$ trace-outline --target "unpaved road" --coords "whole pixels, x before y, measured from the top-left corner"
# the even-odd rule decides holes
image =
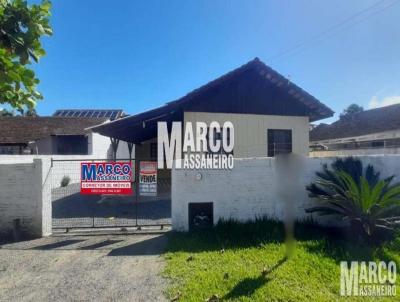
[[[165,247],[166,241],[165,235],[135,235],[115,236],[65,237],[53,237],[4,245],[0,246],[0,301],[38,301],[42,302],[51,301],[165,301],[163,294],[166,281],[159,276],[163,266],[163,259],[160,255]]]

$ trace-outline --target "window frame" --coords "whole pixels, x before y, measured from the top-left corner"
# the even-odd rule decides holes
[[[280,129],[270,128],[272,129],[267,129],[267,156],[270,157],[275,157],[276,154],[288,154],[293,152],[293,133],[292,129]],[[289,134],[288,137],[290,141],[289,143],[284,143],[288,145],[289,146],[277,150],[275,146],[276,143],[271,141],[274,136],[274,132],[275,134],[276,132],[280,132],[282,133]]]

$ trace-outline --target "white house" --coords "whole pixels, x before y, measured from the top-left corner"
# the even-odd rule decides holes
[[[325,124],[321,124],[310,131],[310,140],[311,156],[319,156],[321,157],[343,155],[359,155],[382,154],[400,154],[400,104],[394,105],[368,110],[343,117],[337,121],[329,125]]]
[[[113,147],[110,138],[92,132],[87,128],[104,123],[121,116],[122,110],[91,110],[57,110],[53,116],[42,117],[34,116],[0,117],[0,155],[15,155],[19,154],[46,155],[90,155],[94,158],[103,159],[113,158]],[[128,157],[128,148],[122,144],[116,157]]]
[[[280,153],[292,153],[308,157],[309,147],[309,128],[310,122],[329,117],[333,115],[333,111],[308,93],[272,69],[256,58],[244,65],[178,99],[158,108],[93,127],[92,131],[114,139],[134,143],[136,152],[135,158],[139,160],[157,159],[157,124],[160,120],[170,125],[174,121],[187,122],[206,122],[217,121],[221,124],[228,120],[234,124],[234,147],[233,154],[235,158],[266,157],[272,157]],[[181,194],[186,180],[188,185],[193,186],[192,180],[181,173],[179,177],[179,183],[172,180],[172,217],[173,225],[179,229],[187,229],[195,217],[201,213],[212,217],[217,208],[222,209],[228,207],[234,196],[230,196],[228,192],[233,192],[227,183],[220,183],[218,189],[225,192],[225,201],[212,199],[207,192],[214,192],[211,184],[202,188],[206,191],[193,194]],[[214,223],[218,218],[231,217],[228,210],[216,211],[219,215],[209,220]],[[171,170],[159,170],[158,174],[164,177],[171,177]],[[230,171],[221,171],[219,177]],[[247,204],[248,210],[252,208],[251,202]]]

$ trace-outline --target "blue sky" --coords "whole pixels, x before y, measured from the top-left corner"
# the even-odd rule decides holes
[[[318,0],[228,1],[152,1],[54,0],[51,23],[55,34],[43,40],[47,54],[35,68],[40,81],[39,89],[46,98],[38,104],[39,115],[50,115],[58,108],[121,108],[131,115],[175,99],[219,76],[257,57],[285,76],[290,76],[291,80],[332,108],[338,114],[348,105],[355,102],[367,108],[400,101],[400,2],[395,0],[384,0],[322,1]],[[287,49],[304,42],[305,47],[285,55],[276,57]],[[344,24],[318,38],[312,38],[340,22]],[[346,18],[375,4],[375,6],[345,23]]]

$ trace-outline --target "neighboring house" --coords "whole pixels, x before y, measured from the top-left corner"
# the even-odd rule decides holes
[[[346,116],[329,125],[325,124],[321,124],[314,128],[310,133],[310,140],[311,156],[325,156],[348,155],[383,154],[400,154],[400,104],[368,110]]]
[[[122,110],[57,110],[53,116],[49,117],[0,117],[0,154],[25,154],[48,155],[91,155],[99,159],[112,158],[113,154],[113,149],[109,138],[91,132],[88,128],[104,123],[112,119],[118,118],[122,116]],[[128,149],[123,152],[122,147],[121,152],[127,154]]]
[[[136,159],[156,159],[157,147],[157,121],[206,122],[217,121],[221,123],[228,121],[233,122],[235,133],[234,156],[238,158],[253,157],[270,157],[282,152],[286,153],[291,152],[308,156],[309,148],[309,128],[310,122],[329,117],[333,115],[333,111],[319,101],[314,97],[272,69],[256,58],[248,63],[174,101],[168,103],[164,106],[92,128],[94,132],[120,140],[135,143]]]

